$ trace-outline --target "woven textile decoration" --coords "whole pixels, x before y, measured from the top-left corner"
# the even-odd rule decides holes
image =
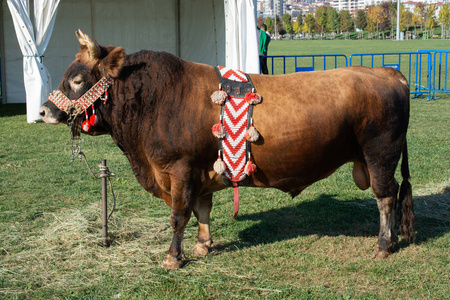
[[[217,173],[226,177],[232,184],[235,192],[235,216],[237,215],[238,207],[238,193],[237,189],[238,183],[242,181],[248,176],[252,175],[256,170],[256,165],[252,164],[250,149],[250,142],[254,142],[259,138],[259,134],[253,126],[251,116],[253,109],[253,105],[260,103],[261,97],[253,92],[254,89],[247,75],[241,71],[219,66],[218,71],[222,83],[218,91],[214,92],[211,98],[212,102],[222,106],[220,121],[212,127],[212,132],[219,140],[220,149],[218,158],[214,165],[214,169]],[[224,82],[227,88],[223,89]]]

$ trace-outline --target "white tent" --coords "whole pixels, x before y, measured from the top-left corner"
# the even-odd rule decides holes
[[[39,119],[38,109],[45,102],[49,92],[58,85],[66,68],[73,60],[79,45],[74,33],[78,27],[102,44],[121,46],[129,53],[144,49],[170,52],[186,60],[205,63],[215,66],[222,65],[243,70],[250,73],[259,73],[259,68],[255,12],[255,0],[76,0],[0,0],[0,35],[1,73],[3,103],[27,103],[27,122],[33,122]]]

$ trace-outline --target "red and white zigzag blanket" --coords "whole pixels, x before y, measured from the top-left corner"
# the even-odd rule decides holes
[[[244,171],[247,155],[246,140],[245,135],[247,128],[247,124],[249,108],[249,104],[245,101],[244,97],[237,97],[229,96],[224,105],[223,118],[223,125],[225,129],[225,136],[222,140],[223,156],[227,168],[224,174],[230,181],[235,182],[242,181],[245,177]],[[227,68],[223,67],[219,67],[222,77],[235,81],[244,82],[248,82],[245,73]]]
[[[254,142],[259,138],[259,134],[253,126],[251,119],[252,106],[261,102],[261,97],[254,93],[253,86],[244,72],[224,67],[218,67],[218,71],[221,78],[221,82],[227,82],[227,91],[222,90],[222,86],[220,86],[219,91],[214,92],[211,98],[214,103],[222,106],[221,118],[220,123],[214,125],[212,129],[214,135],[220,139],[220,146],[219,157],[214,165],[214,169],[217,173],[226,177],[232,184],[234,189],[235,207],[235,212],[233,217],[237,216],[239,205],[238,184],[248,176],[252,175],[256,170],[256,166],[251,162],[250,147],[250,142]],[[241,97],[241,88],[246,90],[245,96]],[[237,82],[240,84],[230,84],[231,81]]]

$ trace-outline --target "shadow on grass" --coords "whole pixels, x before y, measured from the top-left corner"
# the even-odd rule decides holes
[[[379,213],[375,199],[369,199],[350,201],[338,201],[335,195],[323,195],[313,201],[302,203],[296,206],[290,206],[252,214],[237,216],[238,221],[245,220],[258,221],[255,225],[241,231],[239,235],[240,240],[225,244],[219,244],[214,247],[217,252],[228,251],[295,238],[302,236],[312,235],[316,234],[320,236],[336,236],[341,235],[359,237],[373,237],[375,242],[378,235],[379,227]],[[443,194],[434,194],[414,197],[416,219],[415,224],[416,238],[414,242],[419,244],[433,238],[441,236],[450,231],[450,191],[444,190]],[[407,242],[401,241],[396,248],[403,248],[408,246]]]
[[[0,117],[8,117],[13,116],[22,115],[26,114],[26,104],[0,104]]]

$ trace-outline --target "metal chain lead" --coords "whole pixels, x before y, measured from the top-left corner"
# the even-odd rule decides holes
[[[111,181],[111,177],[115,177],[116,175],[110,171],[107,166],[98,165],[101,174],[96,175],[92,170],[91,166],[89,164],[85,155],[81,150],[81,146],[80,145],[83,140],[77,134],[77,122],[74,120],[68,124],[71,130],[71,155],[70,162],[73,162],[77,158],[79,158],[80,163],[83,159],[88,169],[90,174],[96,179],[107,178],[109,182],[109,184],[113,198],[113,207],[111,212],[108,217],[109,220],[115,210],[116,206],[116,198]]]

